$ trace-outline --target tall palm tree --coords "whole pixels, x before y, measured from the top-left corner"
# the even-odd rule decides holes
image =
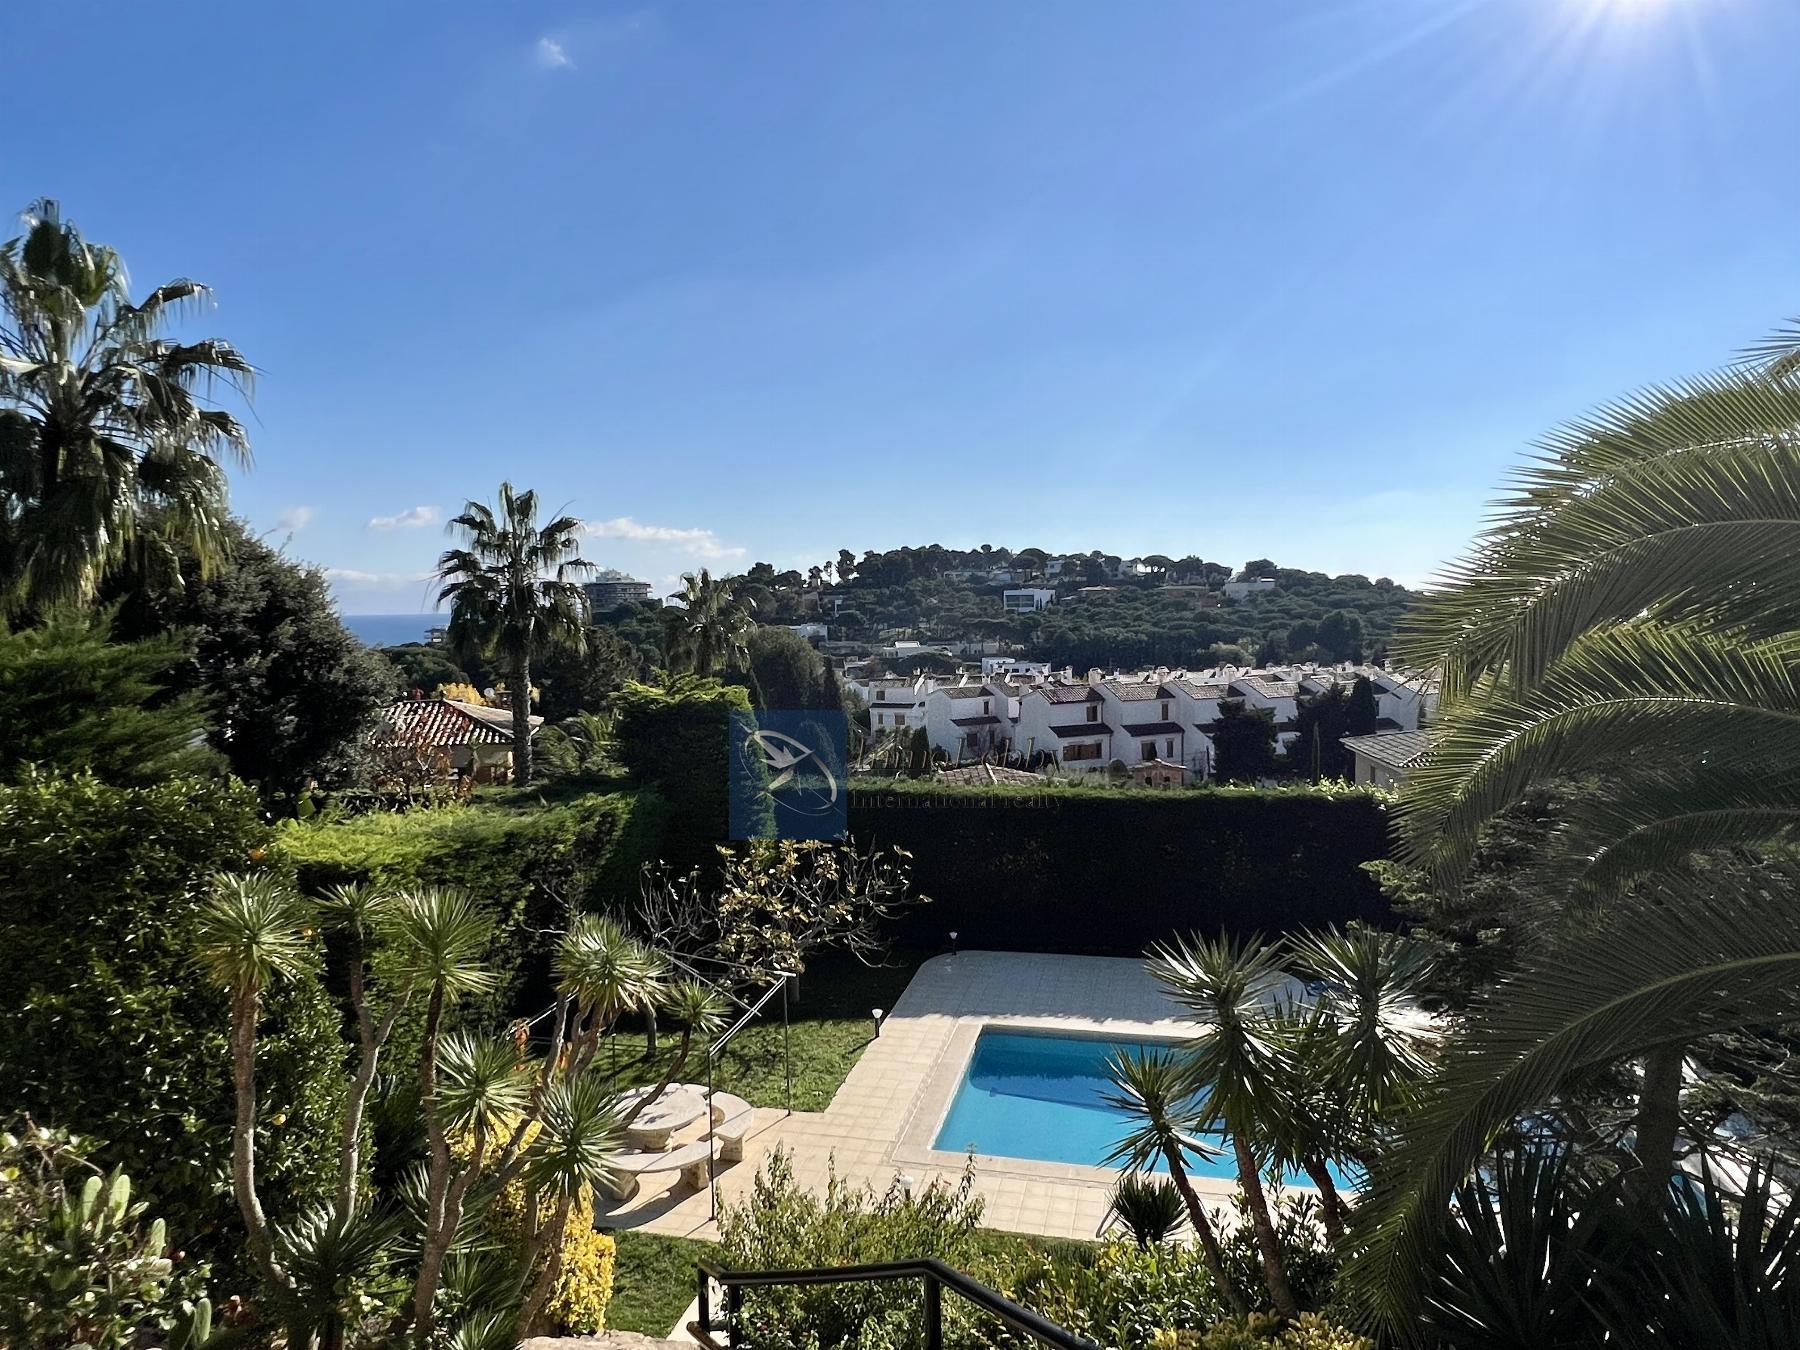
[[[46,198],[22,213],[25,234],[0,245],[0,615],[90,600],[107,575],[129,569],[141,578],[166,583],[178,577],[179,557],[185,550],[210,567],[225,546],[225,463],[248,465],[249,444],[241,424],[206,397],[218,386],[247,395],[254,369],[236,349],[217,338],[183,342],[163,335],[168,320],[211,299],[208,287],[189,279],[172,280],[133,302],[124,265],[116,251],[88,241]]]
[[[1410,781],[1400,806],[1402,852],[1450,886],[1459,878],[1485,825],[1532,787],[1563,775],[1592,774],[1594,786],[1576,796],[1545,860],[1545,884],[1587,925],[1516,973],[1475,1015],[1431,1101],[1410,1127],[1367,1212],[1372,1235],[1350,1279],[1391,1326],[1405,1322],[1411,1271],[1454,1187],[1516,1116],[1546,1104],[1571,1073],[1642,1055],[1642,1082],[1634,1138],[1639,1196],[1658,1201],[1673,1163],[1685,1045],[1701,1032],[1776,1020],[1787,1003],[1753,996],[1779,970],[1787,980],[1798,965],[1792,897],[1766,873],[1694,868],[1699,854],[1787,846],[1800,832],[1800,332],[1768,342],[1751,363],[1631,397],[1553,434],[1469,554],[1405,629],[1402,658],[1442,673],[1444,702],[1434,749]]]
[[[671,596],[681,604],[664,612],[688,672],[707,677],[726,670],[745,669],[748,662],[748,639],[755,625],[753,614],[757,602],[738,578],[726,576],[715,578],[704,568],[697,574],[683,574],[683,589]]]
[[[586,601],[577,579],[594,571],[594,565],[579,556],[580,520],[565,514],[539,527],[536,491],[516,492],[509,482],[501,483],[497,509],[471,500],[448,527],[465,535],[465,547],[448,549],[439,559],[436,575],[443,583],[437,602],[452,605],[448,635],[453,648],[465,657],[494,661],[505,674],[512,720],[514,781],[522,785],[531,781],[530,682],[533,659],[556,646],[580,652],[585,646]]]
[[[1114,1148],[1105,1161],[1143,1172],[1161,1160],[1184,1204],[1202,1250],[1202,1258],[1218,1290],[1235,1313],[1244,1314],[1248,1309],[1226,1270],[1216,1230],[1186,1171],[1189,1154],[1205,1159],[1215,1152],[1200,1139],[1199,1113],[1181,1066],[1166,1052],[1123,1051],[1109,1062],[1108,1071],[1116,1090],[1104,1096],[1108,1104],[1134,1118],[1138,1123]]]
[[[1183,1064],[1190,1091],[1201,1097],[1200,1125],[1228,1134],[1272,1303],[1282,1317],[1298,1317],[1299,1309],[1288,1282],[1276,1230],[1262,1178],[1263,1157],[1259,1155],[1272,1131],[1272,1116],[1281,1109],[1287,1073],[1281,1036],[1268,1015],[1269,1003],[1283,980],[1275,948],[1225,937],[1214,940],[1196,937],[1155,948],[1147,965],[1152,975],[1203,1023],[1201,1033],[1184,1047]]]

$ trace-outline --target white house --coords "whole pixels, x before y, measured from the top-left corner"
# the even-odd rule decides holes
[[[829,635],[828,625],[818,622],[807,622],[787,626],[790,631],[807,640],[825,640]]]
[[[924,722],[932,747],[956,762],[1007,752],[1013,725],[1008,715],[1009,695],[1004,689],[991,688],[987,683],[976,682],[943,686],[931,690],[924,699]]]
[[[1055,602],[1056,591],[1050,588],[1022,587],[1005,589],[1002,596],[1004,610],[1013,613],[1034,612],[1048,607]]]
[[[1430,732],[1412,730],[1382,732],[1370,735],[1344,737],[1340,743],[1352,752],[1355,767],[1354,774],[1356,783],[1394,790],[1404,784],[1412,767],[1424,756],[1430,746]]]
[[[848,688],[867,705],[872,738],[876,738],[925,725],[924,703],[926,695],[935,682],[933,677],[924,675],[911,677],[865,675],[849,682]]]
[[[1177,691],[1163,682],[1164,672],[1152,672],[1146,675],[1105,680],[1097,686],[1103,697],[1105,718],[1115,729],[1112,757],[1123,761],[1128,767],[1160,760],[1172,764],[1187,765],[1190,724],[1177,720],[1182,701]]]
[[[1250,595],[1273,590],[1277,584],[1275,580],[1270,578],[1246,578],[1236,577],[1224,583],[1222,589],[1228,599],[1239,601]]]
[[[1435,689],[1371,666],[1302,666],[1274,669],[1157,670],[1107,676],[1095,669],[1082,678],[1044,668],[1044,663],[1017,662],[951,681],[926,675],[913,682],[865,677],[851,685],[866,701],[878,729],[890,723],[925,727],[933,748],[955,762],[1005,755],[1017,762],[1048,756],[1067,774],[1108,771],[1116,760],[1128,769],[1169,777],[1177,767],[1188,779],[1210,778],[1215,760],[1214,734],[1224,700],[1240,700],[1250,707],[1267,709],[1274,720],[1278,745],[1285,748],[1295,741],[1298,700],[1367,676],[1384,708],[1378,726],[1382,733],[1417,730],[1435,699]]]
[[[1013,732],[1013,749],[1029,761],[1040,754],[1050,756],[1064,772],[1077,774],[1105,770],[1112,757],[1113,727],[1105,721],[1106,700],[1097,685],[1087,683],[1029,686],[1019,696],[1017,724]]]

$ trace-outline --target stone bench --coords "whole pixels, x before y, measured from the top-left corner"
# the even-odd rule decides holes
[[[615,1201],[630,1200],[637,1193],[640,1175],[679,1170],[684,1184],[695,1190],[705,1189],[710,1181],[711,1146],[708,1139],[700,1139],[667,1151],[624,1151],[613,1155],[609,1161],[612,1178],[602,1189]]]
[[[744,1155],[744,1142],[753,1125],[754,1107],[742,1098],[727,1093],[715,1093],[712,1102],[711,1113],[712,1135],[719,1145],[719,1160],[730,1162],[742,1161]]]

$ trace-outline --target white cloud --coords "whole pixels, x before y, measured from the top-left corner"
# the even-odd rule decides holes
[[[676,527],[644,524],[627,515],[598,523],[590,522],[584,527],[587,534],[595,538],[624,540],[642,543],[672,546],[692,556],[710,560],[723,560],[743,557],[746,552],[745,548],[724,545],[714,531],[702,528]]]
[[[438,507],[421,505],[394,515],[372,517],[367,524],[368,529],[378,530],[418,528],[438,523],[443,518]]]
[[[541,68],[549,70],[573,68],[574,64],[561,41],[548,36],[538,38],[535,48],[535,60]]]
[[[315,509],[309,506],[300,505],[285,507],[277,519],[275,525],[275,531],[283,533],[295,533],[303,529],[312,522],[316,515]]]
[[[433,579],[436,574],[429,572],[405,573],[376,573],[356,569],[327,567],[320,570],[326,580],[339,587],[350,589],[388,588],[419,584]]]

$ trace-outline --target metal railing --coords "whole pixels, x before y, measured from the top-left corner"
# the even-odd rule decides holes
[[[1096,1343],[1065,1329],[950,1266],[931,1258],[912,1261],[780,1271],[729,1271],[708,1262],[697,1263],[698,1317],[690,1328],[702,1345],[737,1347],[744,1289],[785,1285],[811,1286],[863,1282],[922,1281],[925,1350],[943,1350],[943,1292],[947,1289],[1017,1331],[1057,1350],[1098,1350]],[[711,1284],[716,1282],[724,1290],[726,1305],[725,1341],[713,1336]]]
[[[781,999],[785,1088],[784,1111],[792,1114],[792,1088],[793,1084],[789,1014],[789,987],[796,979],[794,972],[781,972],[779,978],[752,1003],[746,1005],[735,999],[744,1010],[735,1021],[710,1043],[706,1051],[706,1101],[709,1126],[707,1137],[708,1149],[708,1188],[713,1221],[718,1219],[718,1193],[716,1185],[717,1159],[716,1135],[710,1127],[715,1081],[715,1070],[720,1054],[741,1031],[752,1022],[778,993]]]

